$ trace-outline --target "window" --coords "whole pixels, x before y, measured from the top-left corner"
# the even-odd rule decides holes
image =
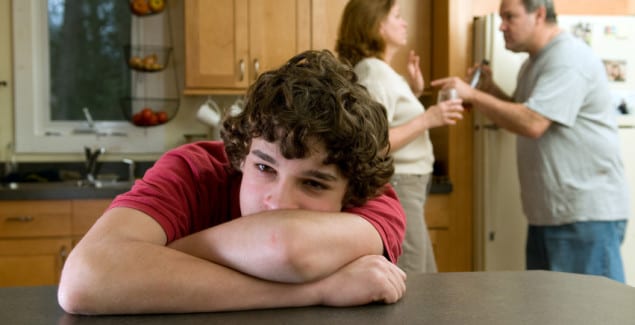
[[[13,1],[15,100],[15,131],[16,151],[27,153],[48,153],[81,152],[84,146],[104,146],[111,153],[154,153],[164,151],[164,127],[137,128],[124,119],[120,102],[121,98],[139,94],[139,90],[133,91],[135,80],[140,79],[127,66],[123,46],[143,40],[144,26],[131,15],[127,1],[117,0],[48,0]],[[94,123],[88,120],[83,108],[87,108]]]
[[[117,99],[130,90],[130,72],[123,63],[126,59],[121,47],[130,43],[131,15],[127,2],[119,0],[97,1],[48,0],[48,23],[50,71],[50,118],[54,121],[63,121],[67,120],[82,121],[86,119],[82,107],[90,108],[91,117],[97,120],[123,120],[123,116],[117,108],[119,104]]]

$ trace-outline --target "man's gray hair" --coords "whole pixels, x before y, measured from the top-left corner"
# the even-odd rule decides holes
[[[527,12],[531,13],[537,10],[539,7],[544,6],[546,10],[546,21],[550,23],[557,23],[557,15],[554,8],[553,0],[522,0],[523,4]]]

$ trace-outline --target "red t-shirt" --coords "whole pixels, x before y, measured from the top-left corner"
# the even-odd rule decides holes
[[[134,208],[143,212],[154,218],[162,227],[166,233],[169,242],[199,231],[240,217],[239,192],[242,174],[231,168],[222,141],[202,141],[181,146],[166,153],[147,171],[142,179],[137,181],[129,192],[119,195],[114,199],[109,208],[120,207]],[[387,184],[387,189],[383,195],[368,201],[365,205],[346,209],[343,211],[359,215],[369,221],[376,229],[382,238],[386,255],[395,264],[402,251],[402,245],[405,229],[405,214],[392,187]]]

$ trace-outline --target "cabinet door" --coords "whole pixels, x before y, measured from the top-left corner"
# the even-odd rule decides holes
[[[311,13],[312,17],[311,38],[311,48],[319,50],[328,49],[336,55],[335,50],[335,45],[339,28],[341,17],[345,7],[349,0],[313,0]]]
[[[112,200],[108,199],[97,199],[93,200],[72,200],[72,236],[79,237],[83,236],[103,213],[110,204]]]
[[[54,285],[59,282],[60,273],[64,262],[71,248],[71,239],[31,239],[19,240],[15,239],[13,240],[0,240],[0,286]]]
[[[247,0],[186,0],[184,6],[185,54],[186,58],[185,77],[185,92],[193,94],[198,93],[204,93],[211,88],[222,89],[234,89],[245,88],[248,84],[249,67],[248,60],[248,27],[247,23],[248,15]]]
[[[276,68],[295,55],[310,48],[310,21],[311,7],[310,0],[249,0],[249,33],[250,41],[249,45],[251,71],[250,80],[254,81],[259,73]]]

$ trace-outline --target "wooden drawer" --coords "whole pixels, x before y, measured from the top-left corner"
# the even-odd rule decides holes
[[[70,201],[25,201],[22,200],[18,201],[0,201],[0,238],[48,237],[59,236],[69,236],[71,232],[71,205]]]
[[[67,256],[71,248],[71,239],[15,239],[13,240],[0,240],[0,287],[9,286],[46,285],[53,285],[58,283],[61,270]]]

